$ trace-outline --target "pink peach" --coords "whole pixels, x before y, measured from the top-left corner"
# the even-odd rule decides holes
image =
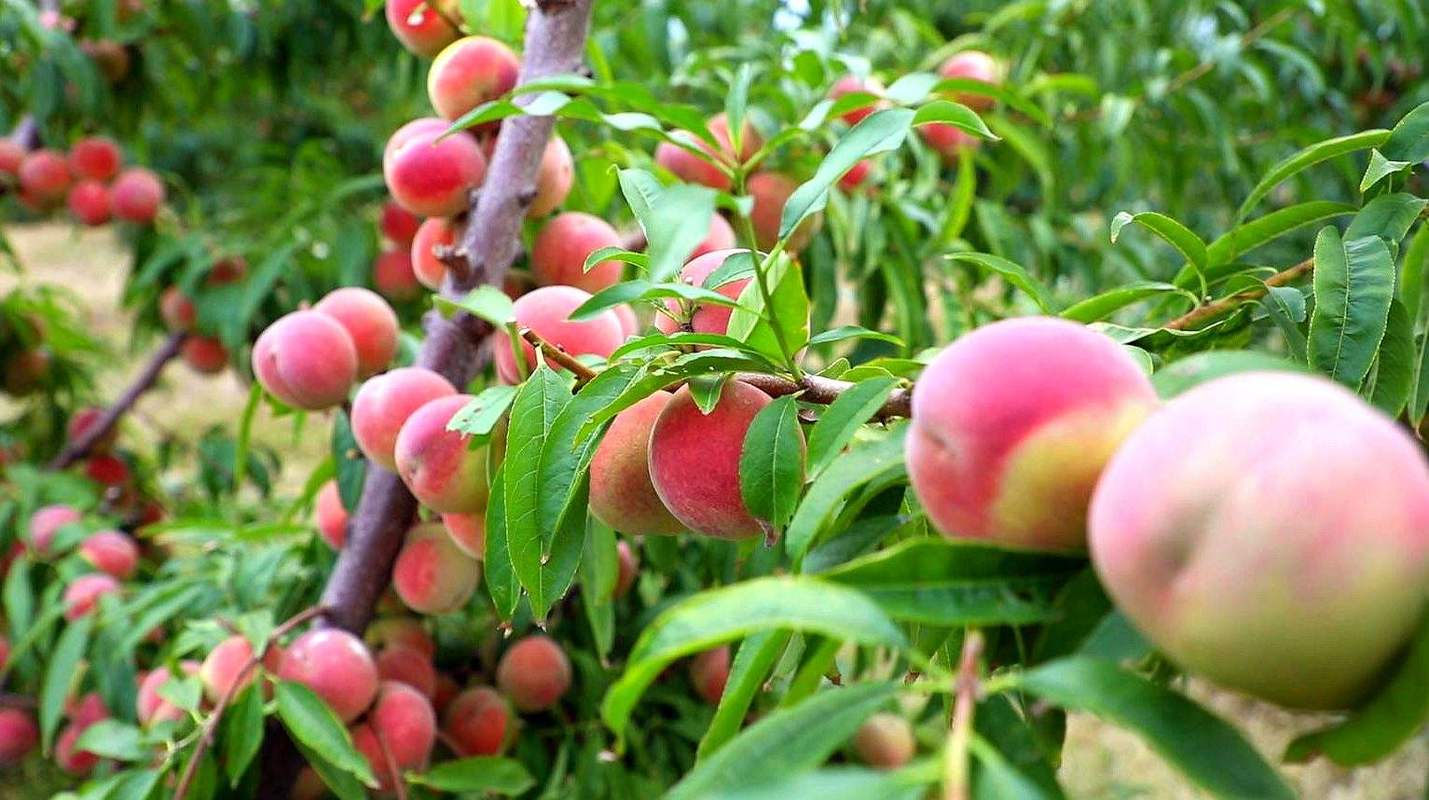
[[[396,313],[386,301],[376,293],[362,287],[341,287],[329,293],[312,308],[317,311],[331,316],[346,329],[355,347],[359,378],[364,378],[386,369],[396,354],[399,336],[399,323]]]
[[[438,115],[448,120],[455,120],[484,103],[502,97],[516,85],[520,67],[516,54],[502,42],[485,36],[467,36],[448,45],[435,58],[428,72],[427,86],[429,98]]]
[[[422,614],[442,614],[459,610],[474,594],[480,579],[480,563],[459,549],[439,523],[423,523],[412,528],[393,566],[392,578],[393,588],[409,609]]]
[[[279,678],[305,685],[327,703],[341,720],[349,723],[367,710],[376,696],[378,689],[378,673],[372,656],[360,639],[350,633],[337,629],[318,629],[303,634],[293,641],[284,652],[278,670]]]
[[[535,634],[521,639],[508,648],[498,663],[496,677],[498,686],[518,710],[530,713],[552,708],[569,689],[572,680],[571,665],[563,649],[547,635]]]
[[[556,216],[544,225],[534,241],[530,259],[532,270],[541,284],[573,286],[593,294],[620,281],[623,265],[620,261],[608,260],[597,263],[588,271],[583,270],[586,259],[592,253],[603,248],[620,246],[621,238],[617,231],[601,218],[581,212],[566,212]]]
[[[321,410],[338,404],[345,400],[357,374],[357,353],[351,337],[345,328],[330,316],[314,310],[298,310],[279,318],[259,336],[253,347],[252,362],[254,374],[268,392],[286,405],[309,410]]]
[[[411,213],[423,216],[450,216],[466,208],[470,190],[480,185],[485,175],[486,165],[480,146],[472,135],[462,132],[441,139],[450,124],[445,119],[423,118],[408,123],[394,133],[386,147],[383,161],[386,184],[394,200]]]
[[[518,326],[530,329],[546,341],[574,356],[587,355],[609,356],[624,340],[624,329],[618,316],[609,309],[588,320],[576,321],[569,320],[570,314],[592,297],[588,292],[571,286],[545,286],[529,292],[514,302],[514,313]],[[517,383],[519,378],[511,343],[503,331],[492,338],[493,358],[498,375],[504,383]],[[520,344],[524,352],[528,370],[535,367],[535,351],[524,339]]]
[[[351,420],[354,437],[363,453],[371,460],[389,470],[396,470],[395,447],[400,429],[414,412],[432,400],[455,395],[456,391],[447,380],[437,373],[421,367],[402,367],[369,379],[360,386],[352,404]]]
[[[633,535],[678,533],[685,528],[664,505],[652,484],[649,457],[651,434],[657,419],[673,397],[669,392],[658,391],[617,414],[598,445],[591,462],[589,501],[591,512],[605,524],[620,532]]]

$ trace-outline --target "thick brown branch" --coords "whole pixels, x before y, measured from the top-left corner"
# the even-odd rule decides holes
[[[1205,323],[1234,310],[1245,303],[1260,299],[1268,293],[1269,288],[1288,284],[1313,270],[1313,259],[1308,259],[1273,275],[1266,279],[1264,287],[1257,287],[1241,291],[1211,303],[1196,308],[1166,323],[1163,327],[1169,330],[1195,330]]]
[[[841,394],[854,386],[852,382],[806,374],[798,382],[779,376],[760,373],[740,373],[736,378],[755,387],[774,397],[800,393],[800,399],[814,403],[827,405],[835,401]],[[876,413],[875,418],[881,421],[897,418],[911,417],[912,388],[899,388],[894,390]]]
[[[167,363],[178,355],[187,335],[179,332],[170,335],[153,355],[123,394],[104,412],[97,422],[73,441],[69,442],[50,464],[51,469],[62,471],[88,455],[95,445],[110,433],[123,415],[154,385]]]

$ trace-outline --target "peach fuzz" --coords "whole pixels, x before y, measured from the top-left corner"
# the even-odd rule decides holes
[[[518,327],[531,329],[543,339],[573,356],[588,355],[608,356],[624,341],[625,331],[620,319],[613,311],[607,310],[590,319],[579,321],[569,320],[570,314],[592,297],[588,292],[571,286],[545,286],[532,291],[515,300],[513,311]],[[498,332],[492,339],[493,357],[498,377],[507,384],[519,382],[519,378],[511,343],[505,332]],[[536,366],[535,351],[529,343],[523,340],[520,345],[524,353],[528,372]]]
[[[354,437],[363,453],[371,460],[389,470],[396,470],[395,445],[402,426],[414,412],[432,400],[455,395],[456,391],[446,379],[434,371],[419,367],[401,367],[369,379],[361,385],[352,403],[351,420]]]
[[[349,514],[343,503],[338,485],[335,480],[328,480],[318,492],[315,501],[315,524],[322,539],[334,550],[340,550],[345,542]]]
[[[409,251],[401,249],[382,251],[373,262],[372,282],[379,294],[395,302],[406,302],[416,299],[421,293],[420,286]]]
[[[533,243],[530,259],[532,271],[541,284],[572,286],[593,294],[619,282],[623,268],[622,262],[611,260],[601,261],[585,272],[584,264],[590,254],[603,248],[620,246],[621,238],[617,231],[601,218],[582,212],[566,212],[556,216],[544,225]]]
[[[86,435],[100,423],[105,414],[106,409],[96,406],[88,406],[78,410],[71,415],[66,427],[66,434],[67,442],[72,443]],[[118,433],[117,426],[113,426],[106,434],[94,442],[90,449],[90,453],[105,453],[113,447]]]
[[[871,716],[856,730],[853,741],[854,749],[862,762],[879,769],[896,769],[908,763],[916,753],[917,745],[912,728],[906,719],[893,713],[881,712]]]
[[[446,265],[436,257],[434,250],[437,246],[450,246],[456,242],[457,229],[450,219],[443,217],[433,217],[422,222],[412,242],[410,257],[411,268],[418,282],[427,288],[436,291],[440,290],[447,271]]]
[[[435,656],[436,648],[435,643],[417,618],[394,616],[379,618],[367,627],[368,640],[383,647],[402,647],[414,650],[429,659]]]
[[[455,752],[462,757],[501,755],[509,742],[514,728],[511,709],[505,698],[492,687],[478,686],[463,691],[453,698],[442,714],[442,733]]]
[[[130,578],[137,567],[139,556],[139,550],[133,539],[127,535],[117,530],[102,530],[90,535],[81,545],[79,551],[82,558],[94,567],[116,579],[123,580]]]
[[[165,189],[159,178],[152,171],[135,166],[122,172],[110,187],[112,207],[114,215],[121,219],[142,224],[150,222],[154,219],[165,198]]]
[[[441,521],[453,543],[463,552],[475,559],[480,560],[484,559],[485,537],[485,520],[483,512],[468,514],[449,513],[441,515]]]
[[[468,436],[446,428],[450,421],[473,398],[469,395],[460,394],[432,399],[410,415],[399,430],[394,449],[396,471],[413,494],[422,504],[439,513],[474,513],[485,509],[488,493],[485,448],[473,449],[468,445]]]
[[[1142,633],[1179,666],[1223,685],[1293,709],[1339,709],[1351,706],[1370,692],[1416,629],[1425,609],[1425,586],[1429,584],[1429,468],[1417,443],[1391,420],[1336,383],[1306,374],[1241,373],[1204,383],[1171,401],[1130,436],[1107,465],[1092,502],[1089,539],[1093,565],[1112,599]]]
[[[109,190],[102,184],[93,180],[84,180],[74,185],[69,191],[66,201],[69,212],[76,221],[88,226],[97,226],[107,223],[111,216],[111,203]]]
[[[531,219],[543,217],[553,211],[563,203],[571,191],[574,180],[574,164],[570,149],[561,137],[553,133],[549,138],[538,169],[536,180],[536,194],[529,207],[526,216]]]
[[[71,147],[68,157],[68,166],[73,175],[79,179],[105,182],[114,178],[118,173],[121,165],[122,157],[118,145],[107,137],[95,136],[82,139]]]
[[[672,394],[666,391],[658,391],[618,413],[603,436],[591,460],[589,502],[591,513],[608,526],[622,533],[633,535],[678,533],[685,528],[663,504],[651,481],[649,454],[651,433],[659,416],[671,400]]]
[[[650,477],[659,497],[675,518],[695,533],[723,539],[740,539],[760,535],[764,530],[744,505],[740,490],[739,461],[747,431],[756,413],[771,401],[765,393],[736,379],[726,383],[714,408],[708,415],[701,412],[687,386],[680,386],[657,419],[650,436],[649,457]]]
[[[359,378],[364,378],[382,371],[390,364],[398,349],[399,325],[396,313],[386,301],[376,293],[362,287],[341,287],[327,294],[312,309],[332,317],[346,329],[355,347]]]
[[[447,120],[455,120],[484,103],[501,97],[509,92],[516,84],[520,68],[519,60],[512,50],[499,40],[483,36],[466,36],[448,45],[436,56],[428,72],[427,81],[428,97],[437,114]]]
[[[246,637],[236,634],[226,639],[214,648],[203,661],[199,671],[205,694],[209,701],[216,703],[231,691],[235,694],[254,681],[260,673],[258,666],[243,674],[254,655],[254,648]],[[268,649],[261,661],[261,668],[271,673],[277,673],[284,656],[280,648],[273,646]]]
[[[936,356],[923,372],[914,390],[906,454],[909,479],[932,524],[946,536],[986,539],[1009,547],[1076,552],[1085,548],[1087,506],[1101,470],[1123,440],[1157,405],[1156,393],[1136,362],[1113,340],[1075,323],[1049,317],[1027,317],[1000,321],[966,334]]]
[[[400,247],[409,246],[412,242],[415,235],[422,221],[419,217],[410,213],[395,202],[389,201],[382,205],[379,227],[385,239]]]
[[[175,679],[170,669],[166,666],[161,666],[151,671],[140,680],[136,701],[136,716],[139,723],[146,726],[163,722],[177,721],[183,718],[185,711],[169,702],[160,695],[159,689],[170,681]],[[201,667],[197,661],[185,660],[178,665],[185,676],[197,675]]]
[[[56,504],[39,508],[31,515],[28,526],[28,547],[35,555],[43,557],[49,555],[55,536],[62,527],[81,521],[82,515],[78,510],[68,505]]]
[[[384,648],[377,653],[375,661],[379,677],[382,681],[393,681],[405,684],[417,690],[430,700],[436,693],[437,676],[431,657],[413,648],[400,645],[395,645]]]
[[[698,695],[710,705],[718,705],[728,680],[731,658],[728,646],[719,646],[696,654],[689,663],[690,678]]]
[[[510,646],[502,656],[497,667],[496,678],[498,687],[517,709],[523,712],[535,712],[552,708],[570,688],[572,677],[571,665],[561,646],[546,635],[534,634],[519,640]]]
[[[884,94],[885,88],[879,80],[873,77],[860,78],[853,75],[846,75],[834,83],[829,94],[830,98],[836,100],[848,94],[865,94],[880,97]],[[887,105],[886,101],[878,100],[862,107],[843,112],[839,117],[850,126],[855,125],[874,112]]]
[[[428,57],[434,56],[460,35],[452,21],[460,19],[459,3],[455,0],[389,0],[385,4],[385,14],[390,30],[406,49],[415,54]]]
[[[354,746],[367,760],[383,791],[391,791],[404,772],[425,767],[435,743],[437,726],[435,714],[428,699],[404,683],[383,682],[372,709],[365,722],[351,730]]]
[[[196,324],[197,314],[196,308],[192,300],[177,286],[171,286],[163,291],[159,298],[159,310],[160,316],[166,328],[171,332],[188,331],[193,330]]]
[[[191,335],[183,342],[180,355],[188,367],[201,374],[210,375],[222,372],[228,365],[228,350],[219,339],[212,337]]]
[[[487,164],[477,140],[463,131],[442,139],[450,123],[440,118],[420,118],[401,127],[390,138],[384,151],[383,170],[389,193],[405,210],[420,216],[449,216],[462,210],[467,206],[468,192],[482,183]]]
[[[307,632],[295,639],[284,651],[278,670],[279,678],[303,684],[324,700],[342,721],[351,722],[369,708],[378,691],[378,676],[374,660],[362,641],[350,633],[337,629],[321,629]]]
[[[21,190],[39,202],[46,205],[57,202],[64,197],[72,181],[68,165],[64,157],[57,151],[46,149],[32,151],[25,156],[18,169],[18,179]]]
[[[393,566],[392,585],[404,604],[414,612],[430,615],[452,612],[461,609],[474,593],[480,580],[480,563],[456,546],[440,523],[422,523],[410,530]]]
[[[286,405],[307,410],[320,410],[340,404],[346,398],[357,374],[357,353],[351,337],[345,328],[330,316],[314,310],[298,310],[279,318],[258,337],[253,347],[252,365],[255,376],[268,392]]]
[[[64,615],[67,620],[74,621],[91,613],[97,608],[100,598],[106,595],[118,593],[121,586],[111,575],[100,573],[83,575],[73,580],[66,588],[63,595],[65,607]]]
[[[0,708],[0,767],[9,767],[18,764],[38,745],[40,737],[38,725],[30,712],[16,708]]]
[[[709,161],[672,142],[661,142],[657,147],[654,157],[655,162],[672,173],[682,181],[699,184],[727,192],[732,186],[730,177]],[[731,141],[726,116],[722,113],[711,118],[707,125],[710,133],[718,144],[717,149],[701,138],[687,131],[676,131],[675,136],[712,157],[728,165],[736,160],[743,162],[752,157],[762,145],[762,140],[747,119],[743,127],[742,146],[737,158]]]

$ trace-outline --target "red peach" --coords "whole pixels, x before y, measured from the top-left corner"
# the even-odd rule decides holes
[[[718,167],[706,160],[671,142],[661,142],[655,153],[655,162],[684,181],[699,184],[723,191],[731,189],[731,180]],[[762,145],[762,140],[747,119],[744,124],[741,150],[737,157],[734,152],[725,115],[721,113],[710,119],[707,127],[719,146],[717,150],[704,140],[686,131],[679,131],[675,134],[700,150],[727,164],[746,161],[754,155]]]
[[[341,287],[329,293],[312,308],[317,311],[331,316],[346,329],[352,340],[356,352],[359,378],[364,378],[386,369],[394,357],[398,348],[399,324],[396,313],[386,301],[376,293],[362,287]]]
[[[423,118],[408,123],[395,132],[386,146],[383,162],[386,184],[394,200],[411,213],[423,216],[449,216],[466,209],[470,190],[480,185],[485,175],[486,165],[480,146],[474,137],[464,131],[442,139],[449,125],[445,119]]]
[[[800,185],[797,181],[786,175],[774,172],[759,172],[749,177],[746,183],[746,191],[755,200],[750,218],[758,245],[762,250],[770,250],[778,240],[783,210],[789,198]],[[796,228],[787,241],[787,249],[793,252],[801,251],[811,240],[819,225],[819,216],[813,216],[806,219]]]
[[[298,310],[279,318],[259,336],[253,347],[252,365],[255,376],[269,393],[287,405],[308,410],[320,410],[339,404],[346,399],[357,373],[357,356],[355,346],[345,328],[330,316],[313,310]]]
[[[122,157],[118,144],[106,137],[94,136],[81,139],[72,146],[69,153],[68,164],[70,170],[76,178],[102,182],[110,181],[118,174],[122,161]]]
[[[562,648],[548,636],[535,634],[519,640],[507,649],[498,663],[496,677],[498,686],[518,710],[530,713],[552,708],[569,689],[572,678],[571,665]]]
[[[434,709],[439,715],[444,714],[461,691],[460,685],[449,675],[445,673],[437,673],[432,700]]]
[[[711,218],[710,226],[707,235],[687,258],[687,262],[698,258],[709,253],[735,248],[736,242],[735,233],[727,220],[716,212]]]
[[[405,302],[415,299],[422,294],[410,252],[399,249],[382,251],[373,263],[373,284],[381,295],[395,302]]]
[[[873,164],[872,159],[863,159],[858,162],[838,180],[838,187],[846,193],[853,194],[864,184],[872,172]]]
[[[480,563],[459,549],[439,523],[424,523],[411,528],[393,566],[392,581],[394,589],[407,607],[421,614],[440,614],[453,612],[464,606],[476,590],[480,577]]]
[[[136,703],[136,715],[139,723],[144,726],[169,721],[177,721],[184,717],[185,711],[169,702],[160,695],[159,689],[173,679],[173,674],[167,666],[161,666],[147,674],[140,680]],[[185,660],[178,665],[185,676],[197,675],[201,667],[197,661]]]
[[[408,685],[384,681],[368,720],[351,730],[354,745],[367,760],[383,791],[391,791],[406,771],[425,767],[436,739],[436,717],[428,700]]]
[[[410,246],[421,222],[421,219],[403,208],[395,202],[387,201],[382,207],[379,227],[384,237],[399,248]]]
[[[834,83],[830,91],[830,98],[836,100],[845,95],[852,94],[866,94],[882,97],[886,87],[877,79],[871,76],[862,79],[852,75],[846,75]],[[855,125],[880,108],[887,105],[887,101],[879,100],[863,107],[843,112],[839,117],[850,126]]]
[[[122,172],[111,187],[111,197],[114,215],[118,218],[141,224],[151,222],[155,217],[165,198],[165,188],[156,174],[144,168],[134,167]]]
[[[470,395],[459,394],[431,400],[412,413],[399,429],[394,449],[396,470],[416,498],[425,506],[440,513],[475,513],[485,508],[488,492],[485,448],[471,449],[466,434],[446,429],[452,418],[473,399]]]
[[[71,215],[76,221],[88,226],[98,226],[109,222],[111,214],[111,202],[109,192],[102,183],[92,180],[82,180],[70,189],[67,198],[67,205]]]
[[[102,596],[119,592],[120,584],[108,574],[97,573],[79,576],[66,587],[64,594],[65,611],[64,615],[67,620],[74,621],[91,613],[97,606]]]
[[[66,428],[67,441],[73,444],[99,425],[107,409],[95,406],[88,406],[76,411],[70,418]],[[105,453],[112,449],[118,433],[117,427],[111,427],[107,433],[95,441],[90,448],[90,453]]]
[[[536,194],[527,212],[527,218],[533,219],[543,217],[561,205],[569,195],[574,181],[574,165],[572,155],[568,146],[561,137],[553,133],[549,139],[539,166],[536,181]]]
[[[964,152],[977,149],[981,142],[979,138],[947,123],[930,123],[919,126],[916,130],[928,145],[942,156],[945,161],[953,164]]]
[[[343,503],[338,485],[335,480],[328,480],[317,493],[315,504],[315,524],[323,540],[334,550],[340,550],[345,542],[349,514]]]
[[[667,534],[681,532],[685,528],[663,504],[652,483],[649,462],[650,436],[657,419],[672,397],[668,391],[658,391],[617,414],[598,445],[590,464],[590,482],[589,501],[591,512],[606,525],[625,534]]]
[[[337,629],[320,629],[301,634],[284,652],[278,670],[280,679],[303,684],[324,700],[342,721],[351,722],[368,709],[378,692],[378,675],[372,656],[360,639],[348,632]]]
[[[453,542],[460,550],[476,560],[484,559],[485,535],[485,522],[483,513],[464,514],[448,513],[441,516],[442,523]]]
[[[27,711],[15,708],[0,708],[0,767],[11,767],[21,762],[38,745],[40,738],[39,729],[32,715]]]
[[[461,757],[490,756],[500,755],[509,743],[512,730],[512,712],[505,698],[492,687],[478,686],[463,691],[454,698],[443,713],[442,732],[454,751]]]
[[[402,426],[414,412],[432,400],[455,395],[456,391],[446,379],[437,373],[421,367],[401,367],[369,379],[361,385],[352,403],[351,420],[354,437],[363,453],[372,461],[390,470],[396,470],[395,445]]]
[[[221,286],[235,283],[239,281],[246,275],[248,267],[246,259],[241,255],[233,255],[215,259],[204,279],[207,286]]]
[[[232,635],[210,651],[200,667],[199,674],[206,695],[211,702],[217,703],[231,691],[235,694],[251,683],[260,674],[257,667],[243,674],[254,655],[254,648],[248,639],[241,635]],[[279,669],[283,659],[283,651],[275,646],[269,648],[261,662],[261,668],[275,674]]]
[[[35,555],[42,557],[50,555],[51,546],[58,531],[65,526],[82,521],[82,514],[76,509],[68,505],[56,504],[39,508],[31,515],[28,526],[28,546]]]
[[[699,333],[726,334],[733,311],[730,307],[701,302],[689,303],[671,298],[666,300],[666,307],[675,318],[664,313],[655,318],[655,327],[666,334],[685,329]],[[713,251],[693,259],[680,270],[678,281],[694,286],[703,286],[706,279],[724,264],[730,256],[750,251],[739,249]],[[737,299],[752,279],[748,277],[726,282],[713,290],[733,300]]]
[[[228,366],[229,352],[220,339],[213,337],[190,335],[185,339],[181,348],[181,355],[185,363],[196,372],[206,375],[222,373]]]
[[[159,307],[160,315],[167,329],[172,332],[187,331],[192,331],[196,325],[197,315],[196,307],[191,299],[177,286],[172,286],[164,290],[159,299]]]
[[[139,549],[131,537],[117,530],[101,530],[89,536],[81,545],[79,549],[81,557],[97,569],[119,580],[126,580],[132,576],[138,565]]]
[[[25,157],[27,152],[24,146],[12,138],[6,137],[0,137],[0,173],[18,176],[19,168]]]
[[[131,474],[128,464],[122,459],[111,454],[102,454],[90,457],[85,461],[84,470],[86,476],[94,482],[107,487],[120,486],[127,483],[131,479]]]
[[[859,727],[854,736],[854,750],[864,763],[879,769],[896,769],[908,763],[916,753],[917,745],[912,728],[906,719],[893,713],[881,712],[871,716]]]
[[[640,322],[634,310],[627,304],[621,304],[611,308],[612,312],[616,315],[620,324],[622,333],[622,339],[627,338],[640,332]]]
[[[8,663],[11,650],[11,646],[9,640],[0,634],[0,670],[4,670]],[[8,570],[8,564],[5,564],[5,570],[0,570],[2,572]]]
[[[87,726],[99,721],[110,717],[110,712],[98,692],[91,691],[78,698],[70,698],[66,700],[65,713],[72,723],[81,726]]]
[[[730,669],[730,649],[726,646],[719,646],[696,654],[689,663],[690,678],[698,695],[710,705],[718,705],[726,685]]]
[[[922,373],[912,396],[912,421],[906,450],[909,479],[932,523],[947,536],[985,539],[1021,548],[1076,551],[1085,548],[1087,506],[1099,474],[1118,446],[1157,404],[1156,392],[1136,362],[1114,341],[1078,324],[1054,318],[1028,317],[1000,321],[965,335],[939,354]]]
[[[448,267],[434,255],[434,248],[438,246],[449,246],[455,244],[457,233],[456,226],[446,217],[433,217],[424,221],[419,228],[413,240],[410,254],[412,270],[418,282],[432,291],[440,290]]]
[[[430,58],[459,37],[459,33],[453,22],[460,20],[459,3],[455,0],[388,0],[385,5],[385,13],[388,24],[395,37],[412,53]]]
[[[431,700],[435,696],[437,678],[435,668],[430,657],[412,648],[399,645],[384,648],[377,653],[375,661],[379,676],[382,681],[394,681],[406,684],[417,690]]]
[[[516,84],[520,69],[520,63],[515,53],[501,41],[483,36],[467,36],[450,44],[437,55],[429,69],[427,83],[429,100],[438,115],[448,120],[455,120],[484,103],[501,97],[509,92]]]
[[[386,647],[401,647],[411,649],[432,660],[436,652],[436,645],[419,620],[411,617],[383,617],[375,621],[368,627],[367,636],[372,643]]]
[[[571,313],[591,298],[589,292],[570,286],[545,286],[523,295],[514,302],[514,313],[518,326],[531,329],[545,340],[574,356],[587,355],[609,356],[625,339],[624,329],[618,316],[612,311],[602,312],[592,319],[575,322],[569,319]],[[493,358],[498,376],[505,383],[517,383],[519,378],[510,340],[503,331],[492,337]],[[525,355],[528,370],[535,367],[535,350],[524,339],[520,344]]]
[[[994,57],[984,52],[975,50],[967,50],[955,54],[946,60],[938,70],[940,76],[945,79],[960,78],[968,78],[995,85],[1001,83],[1003,78],[1003,67]],[[987,110],[993,106],[994,100],[987,96],[963,92],[954,94],[953,99],[977,111]]]
[[[590,254],[602,248],[620,246],[621,238],[617,231],[601,218],[581,212],[565,212],[554,217],[544,225],[534,241],[530,258],[531,268],[541,284],[573,286],[593,294],[620,281],[623,265],[620,261],[608,260],[597,263],[588,271],[584,270],[585,261]]]
[[[70,723],[60,731],[55,741],[54,754],[56,764],[66,773],[76,776],[86,776],[98,765],[99,757],[91,752],[76,749],[76,745],[79,738],[88,727]]]
[[[51,204],[63,199],[72,181],[67,163],[63,155],[56,151],[47,149],[30,151],[24,158],[18,170],[18,178],[21,189],[43,204]]]

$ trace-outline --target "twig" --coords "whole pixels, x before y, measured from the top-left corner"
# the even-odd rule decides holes
[[[798,382],[779,376],[760,373],[739,373],[736,379],[754,386],[774,397],[800,393],[800,399],[814,403],[827,405],[835,401],[840,395],[853,387],[854,383],[805,373]],[[911,417],[912,388],[900,388],[894,390],[874,415],[880,421]]]
[[[6,692],[0,692],[0,708],[8,708],[34,710],[38,705],[36,699],[28,696]]]
[[[63,470],[85,457],[99,441],[109,434],[119,420],[157,380],[167,363],[178,355],[187,334],[178,331],[168,337],[121,396],[101,415],[97,422],[73,441],[68,443],[52,461],[49,467],[54,470]]]
[[[1268,293],[1269,288],[1288,284],[1313,270],[1314,262],[1313,257],[1279,272],[1266,279],[1264,287],[1254,287],[1228,296],[1217,301],[1200,306],[1166,323],[1162,328],[1170,330],[1192,330],[1198,328],[1200,323],[1208,321],[1231,311],[1245,303],[1259,299]]]
[[[956,686],[955,702],[946,750],[944,781],[944,800],[968,800],[970,786],[969,751],[975,710],[979,692],[978,669],[984,643],[981,631],[971,628],[965,635],[962,648]]]
[[[390,775],[397,800],[407,800],[406,787],[396,760],[389,747],[385,738],[374,722],[371,724],[374,737],[377,741],[385,763]]]
[[[1292,5],[1282,9],[1248,31],[1239,39],[1239,48],[1244,49],[1266,35],[1297,12],[1298,8]],[[1170,95],[1207,74],[1215,67],[1215,62],[1207,60],[1175,77],[1166,87],[1165,94]]]
[[[577,385],[583,385],[595,377],[597,373],[568,353],[562,348],[544,339],[532,329],[523,327],[520,331],[521,336],[530,344],[541,351],[547,360],[551,361],[566,369],[577,377]]]

